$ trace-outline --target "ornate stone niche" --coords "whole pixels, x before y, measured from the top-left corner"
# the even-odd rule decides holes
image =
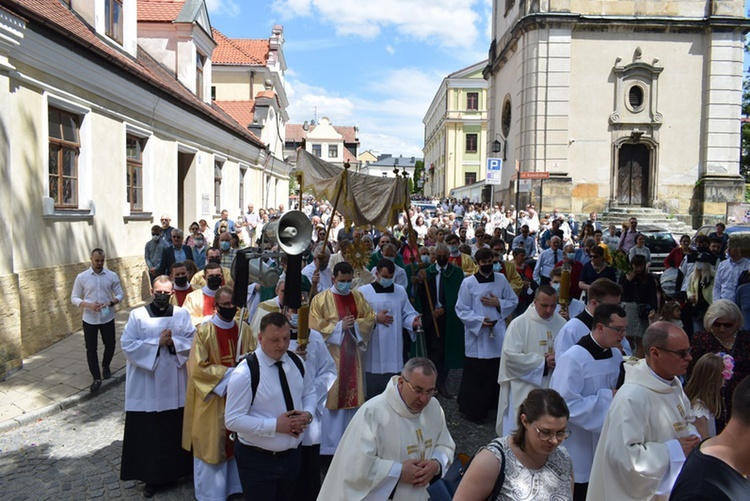
[[[617,57],[613,71],[616,77],[614,110],[610,116],[610,123],[614,125],[635,126],[659,126],[664,118],[658,110],[658,77],[663,70],[662,66],[657,68],[658,58],[654,58],[651,64],[642,61],[642,53],[639,46],[634,53],[633,62],[626,65],[621,64],[622,58]]]

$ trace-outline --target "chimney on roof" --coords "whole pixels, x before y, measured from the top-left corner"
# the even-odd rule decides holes
[[[410,163],[414,164],[415,162],[415,158],[416,157],[412,156],[410,162]]]

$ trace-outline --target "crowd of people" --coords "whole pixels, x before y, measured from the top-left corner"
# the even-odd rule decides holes
[[[203,220],[190,224],[188,238],[164,214],[145,247],[145,262],[152,279],[152,302],[132,311],[120,341],[127,361],[125,430],[121,479],[145,481],[144,494],[149,498],[163,485],[192,473],[197,500],[222,500],[243,492],[246,499],[428,499],[427,488],[450,469],[456,450],[439,401],[455,398],[446,385],[448,371],[462,369],[457,402],[466,427],[495,415],[497,438],[476,454],[454,499],[695,499],[743,499],[750,494],[747,434],[750,424],[750,332],[744,331],[750,264],[741,254],[742,238],[728,238],[721,223],[709,237],[684,238],[663,263],[668,270],[660,280],[649,270],[651,257],[633,217],[619,230],[612,224],[604,232],[595,212],[583,224],[554,212],[540,219],[532,205],[523,210],[451,200],[438,201],[434,212],[409,209],[392,229],[354,228],[326,202],[305,199],[300,210],[309,217],[313,235],[300,276],[287,275],[287,257],[263,259],[282,277],[273,288],[250,282],[239,306],[230,267],[239,249],[250,245],[273,251],[275,243],[263,238],[263,226],[285,214],[284,206],[255,213],[252,203],[238,220],[231,221],[226,210],[212,226]],[[114,340],[113,306],[123,298],[118,277],[104,267],[104,250],[93,250],[90,269],[76,277],[72,302],[84,309],[84,330],[94,393],[108,376]],[[286,306],[285,291],[293,279],[303,296],[300,310]],[[106,350],[101,372],[96,354],[97,332],[101,332]]]

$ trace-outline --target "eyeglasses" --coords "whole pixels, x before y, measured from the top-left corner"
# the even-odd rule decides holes
[[[406,378],[402,376],[403,379],[411,390],[420,397],[426,396],[428,397],[432,397],[438,393],[436,388],[429,390],[425,390],[421,388],[415,389]]]
[[[724,322],[714,321],[712,325],[712,327],[716,327],[728,329],[732,328],[735,324],[734,322]]]
[[[676,355],[680,358],[682,359],[686,359],[689,355],[690,353],[690,349],[675,350],[671,350],[666,348],[660,347],[656,347],[657,349],[665,351]]]
[[[603,327],[615,332],[619,334],[623,334],[627,332],[627,327],[623,327],[615,329],[615,328],[608,326],[609,325],[602,324]]]
[[[532,425],[537,432],[540,439],[546,441],[551,441],[554,437],[559,442],[566,440],[570,436],[572,432],[566,429],[561,431],[555,432],[544,430],[545,431],[539,430],[532,422]]]

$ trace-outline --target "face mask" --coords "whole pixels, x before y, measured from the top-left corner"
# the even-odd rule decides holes
[[[575,260],[575,253],[567,253],[567,258],[572,261]]]
[[[493,271],[496,272],[500,272],[501,270],[501,264],[500,262],[497,262],[493,263]]]
[[[479,266],[480,272],[484,275],[488,275],[493,272],[493,269],[494,265],[492,264],[485,264]]]
[[[158,242],[161,238],[161,235],[155,234],[153,236],[152,234],[152,239],[154,242]]]
[[[209,258],[207,261],[212,263],[221,264],[221,258],[219,257],[211,257],[213,258]]]
[[[200,248],[203,247],[204,243],[204,240],[202,239],[195,239],[196,247]]]
[[[336,287],[338,291],[342,294],[348,294],[351,288],[351,282],[336,282]]]
[[[560,287],[560,283],[550,283],[551,287],[557,292],[559,292]]]
[[[422,254],[421,259],[424,264],[430,264],[430,262],[431,260],[429,255],[423,255]]]
[[[450,246],[448,246],[448,248],[451,254],[458,252],[458,246],[452,245]]]
[[[231,307],[227,307],[217,306],[217,310],[219,314],[223,319],[227,321],[231,321],[234,317],[237,311],[237,307],[233,306]]]
[[[222,278],[223,277],[214,275],[206,278],[207,285],[209,289],[214,291],[219,289],[218,288],[221,286]]]
[[[382,287],[387,288],[392,286],[394,282],[392,278],[390,279],[380,278],[379,282]]]
[[[187,276],[178,276],[180,277],[175,277],[175,285],[180,286],[178,287],[183,287],[187,285]]]
[[[298,314],[295,313],[290,315],[291,318],[289,319],[291,326],[296,328],[298,325]]]
[[[230,249],[230,242],[228,241],[221,241],[220,244],[220,248],[222,251],[226,251]]]
[[[447,257],[445,258],[437,258],[436,262],[441,268],[446,266],[448,263],[448,259]]]
[[[390,260],[391,262],[395,262],[395,257],[392,257],[384,256],[384,258]]]
[[[154,292],[153,303],[158,309],[163,310],[168,307],[170,298],[170,294],[161,292]]]

